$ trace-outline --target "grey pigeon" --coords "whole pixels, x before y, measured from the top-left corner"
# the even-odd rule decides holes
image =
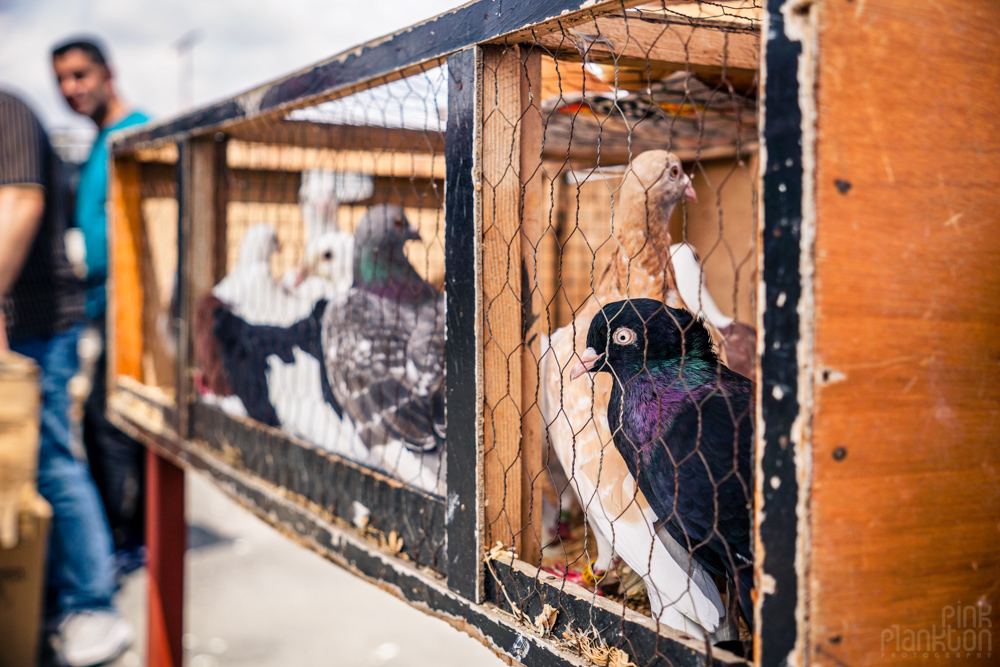
[[[397,440],[415,452],[431,452],[443,443],[445,429],[444,376],[445,315],[444,297],[419,275],[404,255],[404,243],[421,238],[398,206],[382,205],[371,208],[360,222],[355,234],[353,285],[347,293],[333,297],[323,319],[323,344],[327,374],[336,398],[352,420],[364,444],[370,448]]]

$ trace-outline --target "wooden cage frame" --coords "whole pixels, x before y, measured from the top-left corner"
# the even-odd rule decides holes
[[[510,373],[512,391],[533,392],[530,368],[490,354],[484,341],[482,300],[510,276],[494,274],[500,266],[521,265],[516,235],[530,241],[538,222],[518,216],[532,188],[497,188],[487,211],[480,180],[494,167],[485,145],[520,146],[520,173],[532,171],[541,128],[530,120],[514,127],[482,127],[485,103],[518,115],[533,103],[525,85],[539,64],[526,49],[518,62],[499,63],[498,52],[529,40],[543,43],[553,31],[642,4],[634,1],[527,0],[501,12],[491,0],[479,0],[389,37],[367,44],[259,88],[180,117],[114,135],[112,183],[113,239],[109,415],[149,448],[150,666],[180,665],[184,468],[201,471],[278,529],[349,570],[473,635],[504,658],[528,665],[586,664],[545,639],[507,602],[512,596],[537,613],[547,601],[564,610],[558,628],[598,628],[611,643],[625,638],[635,664],[744,664],[722,650],[706,657],[701,644],[659,628],[648,618],[584,596],[570,584],[536,578],[536,568],[481,558],[496,540],[529,552],[536,546],[489,528],[486,511],[528,518],[531,487],[511,478],[541,468],[541,453],[521,448],[541,426],[529,417],[489,430],[499,461],[484,462],[484,405],[494,377]],[[1000,301],[985,298],[1000,292],[1000,238],[995,193],[1000,181],[998,141],[989,131],[998,93],[978,90],[970,74],[1000,81],[1000,42],[988,32],[1000,22],[998,7],[983,0],[939,14],[880,0],[765,0],[763,42],[719,37],[655,56],[705,70],[746,67],[748,50],[761,49],[761,122],[756,480],[756,620],[754,665],[868,665],[885,660],[885,628],[931,628],[945,607],[963,599],[984,609],[997,601],[1000,452],[991,442],[1000,408],[1000,385],[988,382],[982,359],[1000,358]],[[208,291],[224,270],[224,178],[226,142],[289,110],[339,97],[447,61],[446,233],[448,468],[476,473],[449,476],[447,499],[420,496],[431,517],[420,519],[442,538],[438,574],[391,556],[353,533],[329,507],[336,494],[377,496],[382,505],[403,508],[413,489],[226,419],[192,401],[190,327],[193,295]],[[140,259],[145,241],[138,202],[144,164],[135,156],[177,145],[178,250],[181,308],[175,402],[142,383],[143,294],[152,288]],[[966,166],[975,187],[960,191],[890,159],[894,150],[916,163],[924,146],[909,128],[939,132],[932,148],[948,170]],[[953,85],[934,110],[914,109],[910,82],[927,77]],[[920,60],[901,58],[920,33],[945,40],[962,33],[971,49],[923,48]],[[480,90],[484,65],[502,77],[504,95],[486,102]],[[914,219],[941,217],[923,240],[906,239]],[[943,287],[956,264],[977,279],[959,279],[961,295]],[[521,312],[511,311],[499,336],[521,336]],[[873,412],[871,403],[885,399],[883,382],[907,396]],[[963,548],[931,548],[958,530]],[[293,144],[303,136],[275,132],[268,139]],[[482,234],[486,225],[508,236],[495,242]],[[916,600],[912,585],[923,576],[928,584]],[[857,90],[865,90],[867,110],[857,110]],[[848,548],[861,532],[871,542]],[[947,335],[957,322],[968,336]],[[880,447],[865,446],[865,437],[879,437]],[[501,470],[520,455],[524,466]],[[282,470],[309,471],[289,479]]]

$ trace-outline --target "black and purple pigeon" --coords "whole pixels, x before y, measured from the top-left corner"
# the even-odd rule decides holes
[[[615,379],[608,406],[608,419],[616,447],[660,521],[675,540],[688,548],[694,559],[715,575],[726,578],[729,589],[738,591],[739,606],[749,628],[753,629],[753,551],[751,535],[752,492],[753,394],[751,381],[720,363],[707,328],[687,311],[671,308],[653,299],[634,299],[607,304],[592,320],[587,337],[588,347],[571,373],[574,379],[586,373],[609,372]]]

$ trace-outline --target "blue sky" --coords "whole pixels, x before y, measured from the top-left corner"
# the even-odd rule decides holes
[[[50,69],[50,45],[80,31],[99,35],[109,44],[117,74],[119,90],[129,103],[159,117],[177,114],[179,108],[179,60],[173,43],[193,29],[201,35],[194,49],[193,100],[199,106],[229,96],[328,57],[353,46],[400,29],[462,4],[461,0],[387,0],[377,3],[337,0],[183,0],[153,2],[148,0],[0,0],[0,88],[20,93],[40,115],[47,128],[90,128],[89,121],[72,113],[60,97]]]

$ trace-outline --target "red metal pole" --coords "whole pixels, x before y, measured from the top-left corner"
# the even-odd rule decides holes
[[[184,511],[184,471],[169,461],[159,456],[151,449],[147,449],[146,484],[146,543],[148,554],[148,630],[147,667],[182,667],[183,600],[184,578],[184,557],[186,545],[186,531]]]

